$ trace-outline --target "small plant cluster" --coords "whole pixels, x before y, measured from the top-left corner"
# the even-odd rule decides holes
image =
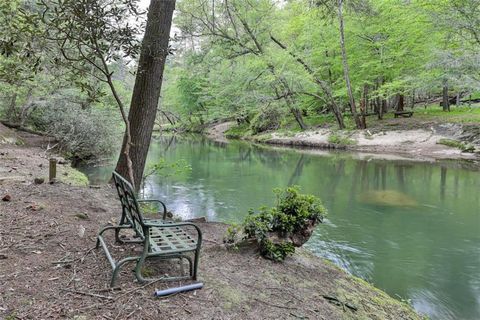
[[[270,130],[275,130],[279,128],[281,120],[284,115],[282,113],[279,109],[272,106],[268,106],[264,108],[252,119],[250,128],[254,134],[256,134]]]
[[[259,246],[260,252],[265,258],[277,261],[282,261],[290,254],[295,253],[295,247],[300,247],[309,239],[315,226],[322,221],[326,211],[319,198],[312,195],[308,195],[300,194],[298,187],[289,187],[284,190],[274,189],[277,199],[276,206],[271,208],[263,207],[259,209],[259,214],[251,210],[242,225],[243,231],[246,239],[255,239]],[[227,231],[226,242],[234,243],[237,240],[240,229],[238,226],[233,226]]]
[[[248,133],[250,129],[250,125],[247,123],[246,123],[239,124],[241,125],[231,127],[230,129],[225,132],[225,136],[229,139],[240,139]]]
[[[441,139],[436,143],[438,144],[445,145],[451,147],[457,148],[461,150],[463,152],[473,152],[475,151],[475,147],[471,145],[468,145],[460,141],[448,139]]]
[[[328,138],[328,142],[333,144],[345,146],[348,145],[354,145],[356,142],[353,140],[335,133],[332,133]]]

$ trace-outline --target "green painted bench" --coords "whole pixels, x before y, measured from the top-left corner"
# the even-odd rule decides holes
[[[139,282],[159,280],[171,281],[191,279],[196,280],[202,239],[202,233],[199,227],[189,222],[174,222],[166,220],[167,212],[165,204],[158,200],[137,200],[131,184],[117,173],[113,171],[113,179],[122,207],[122,215],[118,225],[104,227],[98,234],[96,248],[102,247],[113,269],[113,273],[110,284],[113,288],[121,266],[130,261],[136,261],[135,274]],[[158,278],[145,278],[142,274],[142,269],[146,260],[153,257],[164,260],[169,259],[185,259],[189,265],[189,275],[166,276]],[[142,255],[127,257],[115,262],[108,248],[102,233],[108,230],[114,230],[116,242],[121,244],[130,243],[136,243],[143,246]],[[153,203],[159,205],[163,208],[163,215],[161,219],[151,219],[145,218],[140,209],[140,203]],[[120,231],[127,229],[133,230],[135,236],[127,239],[120,236]]]

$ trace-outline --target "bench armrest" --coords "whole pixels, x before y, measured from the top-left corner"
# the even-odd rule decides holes
[[[194,227],[196,229],[198,237],[198,242],[197,246],[200,247],[202,240],[202,232],[200,228],[195,224],[191,222],[187,222],[169,223],[149,223],[147,222],[143,225],[147,228],[153,227],[166,228],[170,228],[186,226]]]
[[[166,206],[162,201],[153,199],[151,200],[137,200],[138,203],[159,203],[163,208],[163,219],[165,220],[167,217],[167,210]]]

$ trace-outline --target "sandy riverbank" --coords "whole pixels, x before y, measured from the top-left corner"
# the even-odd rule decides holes
[[[437,159],[458,159],[480,161],[480,126],[464,126],[457,124],[440,124],[424,123],[411,128],[388,129],[388,127],[376,127],[365,130],[341,131],[325,128],[318,128],[296,133],[280,132],[269,132],[243,138],[247,140],[266,144],[316,149],[320,150],[335,149],[353,151],[378,155],[399,157],[430,161]],[[235,122],[225,122],[210,127],[207,131],[207,136],[218,141],[226,141],[225,132],[231,127],[236,125]],[[475,148],[475,152],[464,152],[457,147],[453,147],[442,144],[443,140],[450,140],[457,141]],[[340,143],[331,142],[334,135]]]

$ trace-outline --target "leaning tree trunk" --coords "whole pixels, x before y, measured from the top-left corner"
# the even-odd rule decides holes
[[[138,191],[140,187],[156,115],[162,81],[165,62],[168,52],[168,45],[173,13],[175,6],[175,0],[151,0],[147,19],[147,23],[144,38],[142,44],[140,58],[128,117],[130,125],[131,138],[130,149],[130,154],[133,170],[133,183],[136,190]],[[125,136],[122,148],[116,169],[122,176],[128,177],[128,166],[126,157],[123,151],[127,148],[127,137]]]
[[[343,12],[343,0],[338,0],[338,16],[340,27],[340,42],[342,57],[343,67],[346,84],[352,113],[355,120],[357,129],[366,129],[365,123],[363,123],[360,117],[357,112],[356,107],[355,100],[353,95],[352,88],[350,80],[348,63],[345,45],[344,27]]]
[[[329,100],[329,106],[334,114],[338,124],[340,130],[345,128],[343,119],[343,115],[341,111],[332,94],[330,86],[325,84],[321,79],[316,76],[314,70],[300,57],[291,51],[287,50],[289,49],[277,39],[271,35],[270,37],[272,41],[273,41],[282,49],[287,51],[289,55],[293,57],[297,62],[301,64],[306,71],[313,77],[314,82],[316,82],[320,87]]]

